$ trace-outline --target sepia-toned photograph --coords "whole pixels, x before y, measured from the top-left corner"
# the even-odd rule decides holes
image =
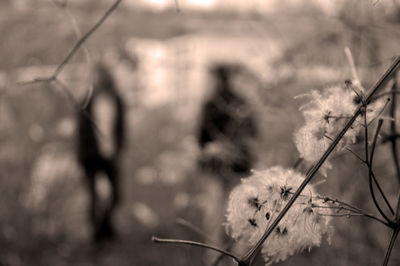
[[[400,78],[400,0],[0,0],[0,266],[355,266],[400,266]]]

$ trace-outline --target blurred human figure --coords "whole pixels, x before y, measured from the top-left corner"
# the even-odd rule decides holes
[[[251,107],[234,89],[234,85],[232,81],[240,70],[238,66],[225,64],[219,64],[212,69],[213,80],[215,81],[215,92],[205,104],[202,111],[202,118],[200,123],[198,140],[199,144],[203,151],[203,155],[200,161],[200,166],[204,171],[218,176],[223,180],[225,187],[229,187],[232,183],[236,183],[238,177],[248,174],[253,166],[255,159],[250,147],[249,142],[255,137],[257,132],[252,112]]]
[[[207,203],[204,207],[204,229],[207,235],[212,238],[215,243],[221,245],[223,241],[222,226],[225,210],[225,202],[231,188],[238,183],[240,178],[249,174],[255,162],[255,157],[252,151],[250,143],[257,136],[257,131],[252,111],[249,103],[235,91],[237,85],[234,81],[237,75],[240,75],[240,67],[235,65],[223,64],[218,64],[211,69],[211,73],[215,84],[214,92],[210,98],[204,105],[201,114],[202,115],[199,127],[198,142],[202,150],[202,154],[199,163],[200,168],[203,172],[204,192]],[[212,261],[212,256],[207,256],[208,264]]]
[[[119,173],[118,164],[123,143],[124,133],[124,108],[123,103],[116,89],[114,80],[110,72],[104,64],[97,64],[94,69],[93,74],[93,92],[89,101],[84,111],[79,112],[78,117],[78,159],[84,170],[89,191],[90,199],[89,214],[93,229],[94,242],[100,242],[114,237],[115,233],[112,223],[112,217],[120,199],[119,181]],[[106,189],[103,188],[108,186],[108,194]]]

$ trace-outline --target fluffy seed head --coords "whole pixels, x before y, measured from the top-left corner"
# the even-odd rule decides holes
[[[307,94],[310,100],[307,104],[303,105],[300,109],[305,119],[305,124],[294,133],[294,141],[301,157],[310,163],[314,163],[320,158],[332,141],[344,127],[362,101],[365,94],[364,89],[357,83],[348,82],[345,86],[337,86],[329,88],[321,92],[314,90]],[[378,116],[385,104],[385,100],[377,100],[368,105],[364,114],[357,119],[346,133],[337,146],[336,151],[340,151],[347,146],[355,143],[356,137],[362,129],[365,122],[363,117],[367,115],[367,123],[369,123]],[[329,161],[321,169],[326,176],[326,169],[330,168]]]
[[[271,223],[275,219],[304,179],[303,175],[290,169],[286,169],[276,166],[263,171],[256,171],[248,178],[242,179],[241,184],[234,188],[230,195],[228,204],[227,215],[227,232],[235,239],[249,245],[253,245],[260,239],[267,228]],[[264,244],[262,248],[262,252],[267,263],[271,263],[286,259],[289,256],[315,246],[319,246],[323,235],[329,231],[330,212],[330,208],[317,208],[327,204],[319,199],[317,194],[312,186],[308,185],[301,195],[297,198],[294,204],[284,217]]]

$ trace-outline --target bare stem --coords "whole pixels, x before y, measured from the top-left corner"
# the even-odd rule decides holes
[[[394,212],[393,209],[390,204],[387,198],[377,180],[373,172],[372,168],[374,155],[377,141],[377,139],[383,123],[383,119],[379,119],[375,134],[373,140],[371,148],[371,152],[369,162],[369,171],[379,191],[383,198],[393,216]]]
[[[388,208],[391,213],[394,214],[394,211],[386,196],[383,191],[377,179],[373,170],[371,169],[372,180],[373,180],[380,193]]]
[[[397,80],[397,73],[395,73],[393,79],[393,84],[391,89],[392,95],[392,101],[390,111],[390,115],[393,120],[391,120],[390,125],[390,130],[392,135],[396,135],[397,134],[396,115],[397,101],[397,97],[396,93],[398,85]],[[389,141],[391,141],[392,154],[395,166],[398,179],[400,182],[400,169],[399,158],[397,150],[397,138],[393,138]]]
[[[373,172],[372,168],[373,162],[373,156],[375,148],[377,137],[381,128],[383,121],[384,120],[379,120],[379,122],[374,137],[373,144],[371,150],[371,155],[369,158],[368,151],[369,150],[368,143],[368,128],[369,127],[365,126],[365,151],[367,163],[368,171],[368,181],[371,197],[375,206],[384,219],[390,224],[392,224],[392,223],[391,219],[386,216],[379,204],[376,198],[372,183],[373,177]],[[365,125],[367,125],[366,113],[364,119]],[[375,183],[377,183],[377,181],[375,178]],[[382,194],[385,198],[383,191]]]
[[[63,83],[59,80],[58,79],[54,79],[53,81],[55,85],[59,87],[67,96],[78,111],[85,116],[85,117],[92,125],[97,134],[99,134],[100,137],[104,137],[104,136],[89,113],[88,113],[86,109],[85,109],[81,106],[79,104],[72,94],[69,88]]]
[[[122,0],[116,0],[114,3],[103,15],[89,31],[84,35],[82,37],[79,28],[74,17],[68,12],[67,5],[67,1],[58,1],[54,0],[53,2],[59,7],[65,9],[72,22],[74,29],[78,39],[76,43],[64,59],[58,66],[54,72],[50,77],[43,78],[43,77],[36,78],[30,81],[22,82],[17,82],[18,85],[27,85],[42,82],[53,82],[53,81],[65,91],[70,99],[74,99],[74,104],[79,107],[80,112],[84,111],[75,100],[70,91],[67,91],[66,86],[61,83],[57,78],[59,74],[67,63],[70,61],[73,56],[79,49],[82,45],[85,49],[85,54],[89,65],[90,63],[90,58],[89,54],[87,50],[83,45],[86,40],[97,30],[114,10],[115,10]],[[92,92],[90,87],[88,95],[86,98],[90,98]],[[85,101],[84,106],[86,106],[87,100]]]
[[[346,145],[345,149],[351,153],[359,160],[363,163],[366,163],[366,161],[360,157],[357,153],[348,147]],[[324,137],[332,141],[334,140],[332,138],[325,134],[324,133]],[[344,155],[344,153],[340,154],[339,154],[333,157],[335,159],[340,157]]]
[[[397,97],[396,92],[398,87],[397,78],[397,72],[396,72],[393,78],[393,84],[391,89],[392,95],[392,102],[391,106],[390,113],[392,120],[390,124],[390,128],[391,134],[392,136],[396,136],[398,134],[397,130],[396,119]],[[397,148],[397,137],[390,138],[390,139],[392,151],[392,154],[396,170],[398,180],[399,180],[400,183],[400,169],[399,158]],[[400,217],[400,190],[398,198],[396,211],[395,215],[395,219],[398,221]]]
[[[400,90],[395,90],[391,89],[393,90],[389,91],[379,94],[374,97],[374,100],[379,99],[381,97],[388,95],[393,95],[391,96],[395,95],[400,94]]]
[[[158,243],[177,244],[189,245],[193,246],[206,248],[220,253],[230,257],[234,259],[235,261],[239,263],[239,258],[229,252],[213,246],[206,244],[198,242],[186,240],[172,239],[166,239],[155,237],[153,235],[152,240],[153,242]]]
[[[72,14],[67,6],[65,6],[64,10],[72,25],[76,35],[77,39],[78,40],[82,38],[82,33],[80,29],[77,21],[73,14]],[[86,75],[87,85],[88,89],[87,94],[84,99],[83,104],[82,104],[84,108],[86,108],[93,94],[93,87],[90,81],[90,75]],[[88,49],[84,43],[83,42],[82,46],[85,56],[88,68],[90,72],[90,70],[92,63],[91,57]]]
[[[176,222],[180,225],[187,228],[192,231],[196,233],[211,243],[214,243],[214,241],[202,230],[200,228],[189,221],[185,219],[181,218],[177,218]]]
[[[393,229],[393,232],[387,249],[384,260],[383,265],[383,266],[387,266],[390,258],[391,253],[393,248],[399,232],[399,228],[395,229]]]
[[[373,162],[373,158],[376,146],[377,140],[377,138],[383,123],[383,119],[379,119],[377,127],[373,140],[371,149],[371,153],[369,161],[369,171],[378,189],[393,216],[394,212],[393,209],[390,204],[387,198],[383,192],[374,174],[373,173],[372,166]]]
[[[337,199],[333,199],[329,197],[318,196],[317,198],[321,199],[325,201],[328,201],[334,204],[335,203],[339,204],[338,208],[337,206],[336,208],[350,211],[354,213],[358,213],[358,214],[375,220],[385,225],[386,226],[390,227],[390,224],[384,220],[381,219],[377,217],[373,214],[367,212],[367,211],[360,208],[354,205],[341,201]],[[319,208],[319,206],[316,207]]]
[[[73,56],[84,42],[99,28],[108,17],[118,6],[122,0],[116,0],[113,5],[109,8],[97,22],[88,32],[79,39],[73,47],[65,58],[57,68],[52,76],[56,78],[66,64],[70,61]]]
[[[54,72],[52,76],[45,78],[35,78],[35,79],[31,81],[21,82],[17,82],[17,84],[22,85],[26,85],[41,82],[50,82],[56,80],[59,74],[65,66],[72,58],[79,49],[90,36],[98,29],[109,16],[118,6],[122,0],[116,0],[113,4],[93,26],[89,31],[78,40],[67,55],[63,60],[58,66]],[[61,4],[61,6],[57,4],[57,6],[63,7]]]
[[[388,105],[389,101],[390,103],[390,98],[387,98],[387,100],[384,105],[383,107],[376,116],[372,119],[371,120],[367,125],[368,126],[370,126],[377,118],[381,116],[381,115],[384,111]]]
[[[394,74],[396,72],[400,65],[400,56],[396,56],[392,64],[388,69],[374,85],[369,91],[369,93],[365,100],[366,104],[368,104],[372,101],[374,94],[378,91],[384,86],[386,85],[386,84],[389,80]]]
[[[394,214],[393,208],[392,207],[382,189],[379,183],[376,178],[375,174],[374,173],[371,168],[372,181],[373,180],[380,193],[386,204],[392,214]],[[353,155],[363,163],[367,165],[368,169],[369,167],[369,163],[368,161],[363,159],[355,152],[349,148],[347,147],[344,148],[353,154]],[[381,121],[379,126],[378,124],[378,127],[379,129],[375,135],[374,140],[373,147],[373,151],[371,155],[372,157],[373,152],[374,152],[377,139],[376,137],[377,137],[380,129],[382,125],[380,124],[382,123]],[[331,140],[333,139],[326,135],[324,136]]]

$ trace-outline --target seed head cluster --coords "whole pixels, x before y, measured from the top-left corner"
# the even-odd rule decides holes
[[[321,92],[315,90],[306,95],[310,100],[307,104],[302,106],[300,109],[305,119],[305,124],[294,133],[294,142],[302,158],[311,163],[315,163],[327,149],[333,140],[343,128],[354,113],[360,103],[362,103],[365,93],[364,89],[356,82],[353,83],[348,81],[345,86],[337,86],[329,88]],[[365,125],[365,115],[367,124],[377,117],[382,110],[385,104],[385,100],[376,100],[368,105],[365,111],[357,119],[346,133],[337,146],[336,151],[341,151],[346,147],[356,142],[356,137]],[[322,173],[326,176],[326,170],[332,167],[328,160],[321,169]]]
[[[253,245],[260,239],[267,228],[271,223],[275,219],[304,179],[304,175],[289,169],[285,169],[279,166],[276,166],[263,171],[254,171],[250,177],[241,180],[241,184],[234,188],[230,195],[227,210],[227,232],[235,239],[245,244]],[[306,249],[309,250],[314,246],[319,246],[323,235],[332,231],[329,224],[331,211],[327,204],[319,198],[312,185],[308,185],[301,195],[300,195],[270,236],[263,245],[262,252],[267,265],[276,262],[285,260],[287,257],[302,251]]]

